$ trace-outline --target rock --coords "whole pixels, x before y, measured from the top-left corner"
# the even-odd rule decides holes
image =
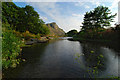
[[[45,37],[40,37],[39,39],[35,38],[31,38],[29,42],[28,40],[25,44],[27,45],[31,45],[35,43],[45,43],[49,41],[49,39]]]
[[[43,43],[48,42],[49,39],[46,37],[43,37],[39,38],[37,42],[39,43]]]
[[[65,34],[65,32],[60,28],[58,26],[55,22],[51,23],[46,24],[50,30],[50,36],[64,36]]]
[[[31,41],[28,41],[24,44],[27,45],[31,45],[35,42]]]

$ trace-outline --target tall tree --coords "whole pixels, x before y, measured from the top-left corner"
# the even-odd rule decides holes
[[[89,12],[86,12],[85,16],[84,14],[84,20],[82,24],[83,24],[82,29],[82,30],[95,29],[107,27],[111,25],[110,22],[113,22],[113,17],[114,19],[117,14],[112,15],[110,11],[110,9],[108,9],[108,7],[99,6],[97,7],[93,10]]]

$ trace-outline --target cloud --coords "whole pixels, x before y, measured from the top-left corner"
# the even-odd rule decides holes
[[[42,11],[43,12],[57,23],[61,29],[62,28],[65,32],[67,32],[72,29],[75,29],[79,31],[80,30],[80,26],[83,18],[83,15],[79,14],[72,14],[72,16],[65,16],[62,14],[61,13],[61,9],[58,4],[51,2],[47,2],[43,3],[45,2],[39,3],[33,3],[29,2],[31,3],[27,2],[27,4],[34,6],[32,7],[37,7],[39,11]],[[46,17],[40,16],[42,19],[46,21],[48,19]]]
[[[99,6],[101,3],[100,2],[102,1],[96,0],[92,0],[90,1],[92,4],[93,5]]]
[[[74,6],[84,7],[85,9],[89,9],[91,7],[85,4],[89,2],[78,2],[74,4],[76,5]]]
[[[73,13],[72,16],[77,17],[84,17],[84,15],[82,14],[77,14]]]
[[[86,3],[84,2],[77,2],[76,1],[75,6],[82,6]]]
[[[111,5],[110,8],[110,9],[112,13],[113,14],[117,13],[117,15],[114,19],[115,22],[110,23],[112,24],[112,26],[116,26],[114,24],[118,22],[118,15],[119,13],[120,14],[119,12],[118,14],[118,7],[118,3],[120,0],[114,0]]]
[[[117,8],[119,6],[117,6],[119,1],[120,1],[120,0],[114,0],[112,3],[112,6],[111,4],[110,9]]]
[[[80,31],[80,27],[81,23],[79,18],[74,17],[70,17],[68,18],[62,19],[64,18],[56,19],[56,20],[59,26],[64,27],[64,29],[67,33],[69,30],[75,29],[79,31]]]
[[[40,15],[40,19],[44,20],[42,21],[47,21],[49,19],[47,17],[41,16]]]
[[[85,4],[85,8],[88,9],[91,7],[87,5],[86,6]]]
[[[47,18],[49,15],[49,18],[55,21],[59,26],[61,28],[66,32],[67,32],[72,29],[76,29],[76,30],[80,31],[80,26],[83,24],[81,24],[83,21],[84,14],[80,13],[82,14],[73,13],[73,15],[71,12],[71,16],[66,16],[60,13],[65,10],[61,9],[60,5],[54,2],[41,2],[43,3],[39,2],[27,2],[27,4],[29,4],[33,6],[33,7],[38,9],[38,12],[42,12],[45,13],[46,16],[41,15],[40,17],[45,21],[49,21],[47,20],[51,21]],[[86,9],[92,8],[92,6],[85,5],[85,2],[79,2],[75,3],[75,6],[82,6],[86,7]],[[93,1],[92,4],[97,5],[95,6],[102,4],[102,3],[98,1],[92,0]],[[113,4],[114,5],[116,4],[114,3],[113,2],[111,7],[112,7],[112,12],[115,11],[113,12],[117,12],[117,9],[113,9],[114,8]],[[116,20],[119,18],[117,17],[114,19]]]

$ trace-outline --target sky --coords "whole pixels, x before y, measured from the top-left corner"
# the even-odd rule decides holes
[[[62,0],[63,1],[57,0],[43,0],[45,1],[39,0],[28,0],[26,1],[24,0],[20,2],[16,1],[18,0],[13,0],[13,1],[17,6],[22,7],[26,7],[24,6],[29,5],[33,6],[34,10],[37,11],[41,19],[46,23],[56,22],[56,24],[66,32],[71,31],[69,30],[77,29],[75,30],[80,31],[82,24],[84,16],[84,15],[88,10],[88,12],[98,6],[101,5],[108,7],[109,7],[110,11],[111,9],[112,14],[113,14],[117,13],[117,15],[114,20],[116,22],[111,23],[113,27],[115,23],[118,22],[118,2],[120,0],[106,0],[108,1],[102,0],[104,1],[100,0],[92,0],[86,1],[88,0],[84,1],[84,0],[79,1],[75,0],[77,1],[69,0],[68,1]]]

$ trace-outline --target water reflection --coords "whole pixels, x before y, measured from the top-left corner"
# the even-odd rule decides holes
[[[4,71],[6,79],[7,78],[80,78],[101,77],[99,78],[111,77],[111,75],[115,76],[120,76],[120,75],[118,75],[118,61],[119,63],[117,52],[108,48],[100,46],[100,45],[89,43],[81,43],[77,41],[69,41],[65,39],[63,40],[54,40],[49,42],[49,43],[40,44],[34,45],[36,46],[25,48],[23,48],[23,55],[26,60],[27,61],[22,64],[20,64],[17,68],[13,69],[10,69],[6,71]]]
[[[120,60],[118,55],[116,55],[120,53],[115,52],[115,51],[108,48],[102,47],[101,48],[101,49],[106,57],[107,57],[107,63],[106,64],[107,68],[104,72],[103,74],[105,74],[101,76],[105,77],[112,76],[119,76],[120,78],[119,71],[119,66],[118,68],[119,64],[118,64]]]
[[[118,73],[118,61],[120,61],[116,52],[112,50],[109,50],[111,49],[105,47],[101,47],[101,46],[89,43],[80,43],[82,46],[82,50],[84,54],[84,58],[86,67],[87,67],[86,69],[88,72],[90,76],[91,77],[95,77],[99,78],[97,77],[103,78],[108,77],[119,76]]]

